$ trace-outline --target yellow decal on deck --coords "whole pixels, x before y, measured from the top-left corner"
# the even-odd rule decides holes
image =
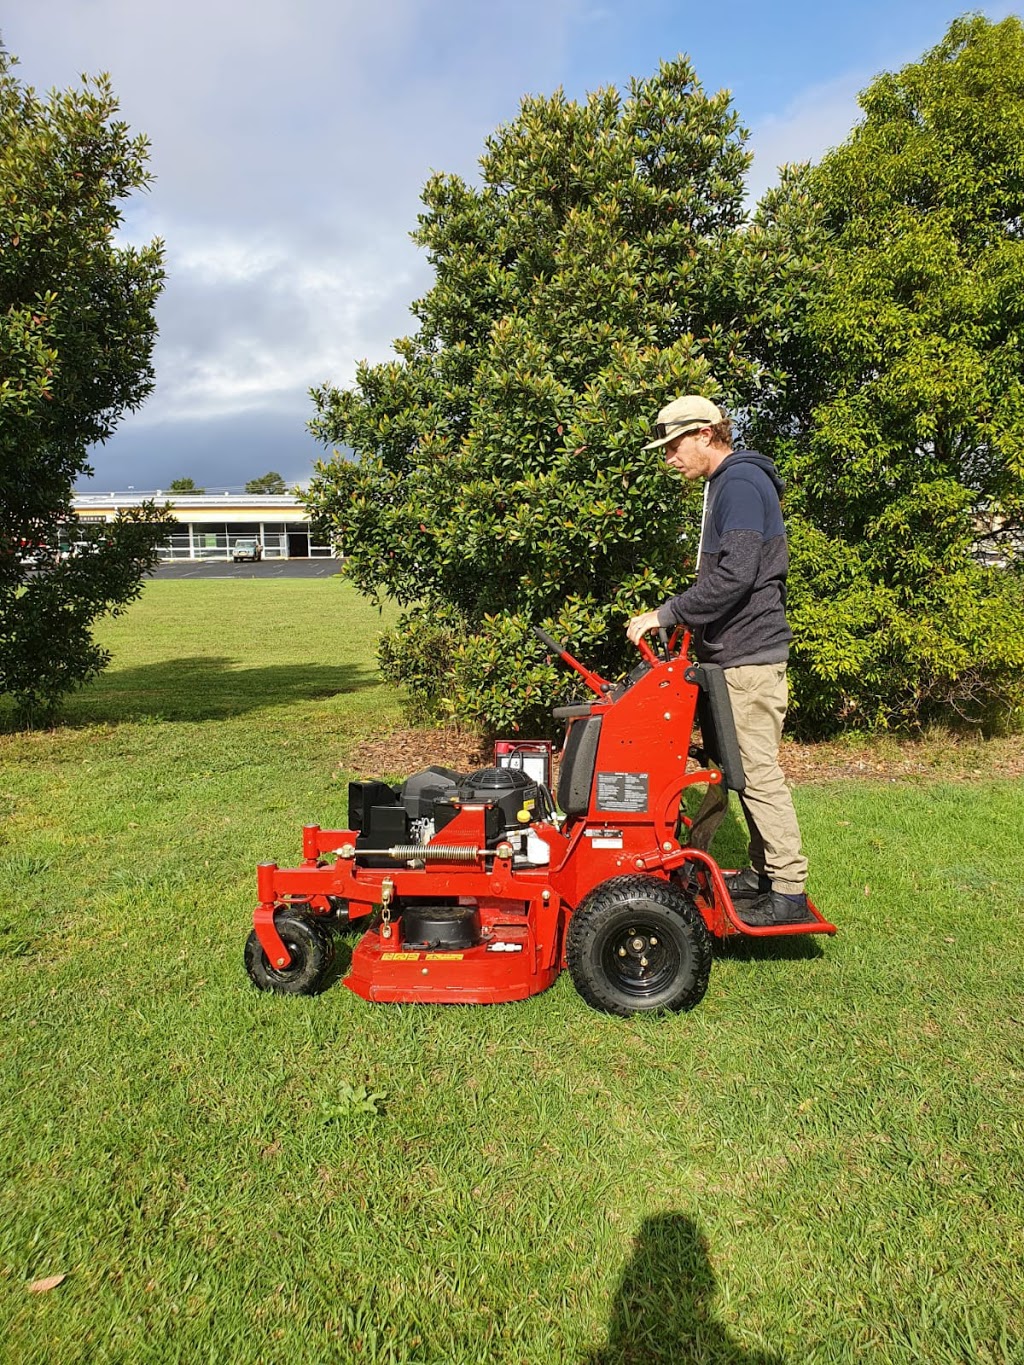
[[[418,961],[421,955],[416,952],[383,952],[381,955],[381,960],[386,961]]]
[[[443,961],[452,960],[463,960],[465,954],[461,953],[435,952],[428,952],[424,954],[424,960],[439,960]]]

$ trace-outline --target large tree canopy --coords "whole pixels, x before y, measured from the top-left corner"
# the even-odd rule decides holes
[[[1024,611],[1019,573],[983,566],[979,552],[989,542],[1011,554],[1024,523],[1024,29],[1016,17],[994,25],[974,16],[954,22],[943,42],[917,63],[878,78],[861,96],[863,118],[845,143],[813,166],[794,171],[765,200],[746,243],[754,260],[785,261],[763,298],[749,338],[774,376],[754,412],[757,441],[786,471],[795,571],[791,584],[800,695],[806,722],[942,719],[956,713],[986,722],[1011,705],[1024,659]]]
[[[252,479],[246,482],[244,492],[251,494],[263,495],[275,494],[286,495],[287,489],[285,481],[277,471],[269,471],[265,474]]]
[[[163,280],[160,243],[138,250],[114,243],[124,198],[147,182],[145,138],[130,138],[106,77],[42,99],[15,79],[12,59],[0,49],[0,692],[11,693],[31,708],[46,708],[102,666],[104,655],[91,639],[90,624],[103,611],[120,607],[137,594],[142,575],[165,531],[158,524],[164,514],[149,506],[117,523],[97,544],[97,551],[46,573],[27,575],[17,551],[24,544],[56,547],[71,516],[73,480],[87,470],[87,447],[110,436],[124,410],[139,406],[152,387],[151,353],[155,335],[153,308]]]
[[[556,681],[527,628],[541,622],[610,673],[624,665],[623,618],[682,589],[693,569],[700,500],[639,449],[648,423],[665,399],[693,390],[727,403],[751,444],[775,456],[788,483],[796,722],[805,730],[963,715],[986,724],[1007,714],[1024,660],[1024,616],[1019,571],[984,567],[978,553],[987,525],[1019,533],[1024,506],[1021,320],[1024,274],[1024,34],[1020,22],[966,18],[922,61],[874,82],[862,97],[863,118],[846,142],[815,166],[790,168],[748,224],[743,217],[744,136],[726,95],[706,96],[683,58],[619,95],[524,100],[518,119],[488,139],[478,187],[446,175],[428,181],[417,235],[435,269],[435,286],[413,307],[419,326],[387,364],[361,367],[352,391],[316,390],[315,433],[354,452],[319,467],[310,502],[346,551],[348,572],[363,589],[396,599],[407,611],[381,647],[387,672],[463,716],[498,727],[539,718]]]
[[[659,457],[639,454],[654,412],[669,396],[695,390],[741,402],[756,389],[757,375],[720,283],[733,253],[749,157],[727,94],[706,95],[682,58],[631,86],[628,98],[606,89],[577,104],[561,95],[524,100],[519,117],[487,141],[478,187],[438,174],[426,186],[417,239],[428,251],[437,283],[414,307],[420,329],[397,344],[393,363],[360,367],[354,391],[318,390],[314,430],[323,440],[351,446],[356,458],[321,465],[310,494],[315,514],[331,525],[359,587],[395,598],[408,609],[382,650],[387,669],[428,697],[445,700],[460,716],[504,726],[544,715],[555,676],[528,627],[541,622],[609,669],[625,660],[624,616],[673,592],[693,562],[700,501],[667,476]]]

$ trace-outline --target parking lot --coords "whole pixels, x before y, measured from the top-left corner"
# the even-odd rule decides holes
[[[222,560],[183,560],[160,564],[151,576],[158,578],[187,579],[288,578],[328,578],[338,574],[341,566],[338,560],[331,558],[311,559],[273,559],[256,562],[233,563]]]

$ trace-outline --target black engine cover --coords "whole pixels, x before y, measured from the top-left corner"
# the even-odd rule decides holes
[[[370,812],[373,807],[398,805],[398,797],[394,789],[383,782],[373,780],[350,782],[348,786],[348,829],[367,832],[370,822]]]
[[[396,864],[390,858],[364,854],[366,849],[386,850],[395,845],[406,845],[409,841],[408,819],[402,805],[397,804],[389,806],[373,805],[364,814],[364,824],[356,839],[357,865],[375,867],[392,867]]]
[[[455,795],[461,775],[450,769],[434,765],[409,777],[401,788],[401,800],[407,815],[412,819],[431,818],[436,802]]]
[[[538,786],[524,771],[507,768],[489,768],[479,770],[462,780],[458,789],[459,801],[470,803],[488,802],[500,809],[505,828],[515,828],[519,825],[518,812],[525,806],[533,812],[538,798]]]

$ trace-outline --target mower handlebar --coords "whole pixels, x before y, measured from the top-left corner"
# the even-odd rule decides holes
[[[585,717],[589,717],[592,713],[590,704],[579,704],[553,708],[552,718],[557,721]]]

